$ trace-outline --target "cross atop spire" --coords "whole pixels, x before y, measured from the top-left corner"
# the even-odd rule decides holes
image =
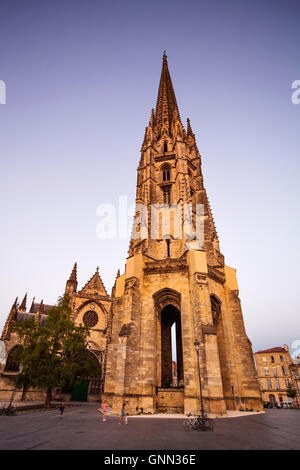
[[[171,128],[171,124],[173,119],[174,113],[180,118],[179,112],[176,99],[174,90],[168,67],[167,56],[164,50],[162,70],[160,81],[157,101],[155,115],[155,121],[157,128],[160,134],[165,129],[169,133]]]

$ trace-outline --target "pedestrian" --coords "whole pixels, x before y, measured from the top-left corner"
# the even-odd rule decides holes
[[[107,408],[107,404],[105,400],[104,399],[103,408],[103,416],[102,421],[106,421]]]
[[[128,424],[128,415],[129,417],[128,413],[126,413],[125,418],[125,424]]]
[[[64,411],[64,402],[61,402],[60,411],[61,415],[60,416],[61,419]]]
[[[120,420],[118,424],[122,424],[123,421],[124,423],[125,415],[125,408],[126,404],[124,402],[122,407]]]

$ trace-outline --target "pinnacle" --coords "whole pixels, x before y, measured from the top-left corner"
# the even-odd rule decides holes
[[[43,299],[42,299],[39,306],[38,311],[38,313],[42,313],[40,314],[44,313],[44,306]]]
[[[149,124],[152,128],[154,127],[155,119],[154,109],[152,107],[151,114]]]
[[[175,110],[179,119],[180,117],[172,82],[168,68],[167,57],[164,51],[163,59],[163,63],[160,81],[158,94],[155,115],[155,122],[158,128],[158,131],[161,131],[162,127],[165,126],[170,130],[170,128],[174,114]]]
[[[27,297],[27,293],[26,293],[23,299],[21,305],[20,303],[19,310],[25,312],[26,312]]]
[[[189,135],[193,135],[193,132],[191,127],[190,120],[191,119],[187,118],[187,134]]]
[[[77,262],[75,262],[75,263],[70,276],[69,281],[73,281],[77,282]]]
[[[12,310],[16,308],[17,308],[18,304],[18,298],[17,296],[12,306]]]

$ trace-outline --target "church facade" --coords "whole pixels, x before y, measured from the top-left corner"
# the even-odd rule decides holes
[[[142,408],[143,412],[174,412],[197,413],[200,409],[200,388],[195,340],[200,342],[200,375],[206,412],[225,414],[226,410],[245,409],[262,410],[262,403],[251,345],[245,330],[235,270],[225,264],[203,180],[201,158],[189,119],[185,130],[182,123],[168,67],[167,58],[164,54],[156,108],[151,113],[149,124],[146,128],[137,174],[136,207],[132,237],[124,274],[118,274],[110,297],[106,292],[98,271],[81,291],[77,291],[76,264],[65,288],[72,300],[74,322],[88,325],[91,330],[89,349],[99,362],[102,372],[101,383],[93,388],[99,391],[93,395],[89,384],[88,399],[105,398],[117,415],[124,402],[128,411],[132,415]],[[33,305],[27,314],[23,301],[20,307],[15,301],[1,336],[7,344],[8,353],[15,345],[10,329],[12,323],[34,313],[41,322],[46,313],[43,304]],[[199,213],[201,235],[200,240],[186,231],[187,207],[189,212],[192,232],[197,233]],[[173,376],[174,350],[176,355],[176,383]]]

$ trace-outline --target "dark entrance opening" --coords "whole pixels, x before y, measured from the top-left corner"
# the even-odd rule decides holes
[[[88,380],[84,380],[79,382],[72,387],[71,388],[71,401],[99,401],[101,398],[101,388],[102,384],[101,377],[101,366],[98,360],[94,354],[89,351],[85,351],[93,361],[95,365],[95,369],[99,371],[98,372],[96,377],[92,377]],[[87,357],[83,356],[78,360],[84,362]],[[63,392],[67,392],[64,389]]]
[[[163,388],[167,388],[176,386],[178,387],[183,386],[183,363],[182,342],[181,321],[179,309],[172,305],[167,305],[161,312],[161,377],[162,375],[161,385]],[[176,382],[174,382],[173,374],[174,366],[172,369],[172,347],[176,349],[176,354],[177,358],[176,365],[177,373]],[[171,333],[173,324],[175,327],[176,345],[172,344],[172,335]]]

